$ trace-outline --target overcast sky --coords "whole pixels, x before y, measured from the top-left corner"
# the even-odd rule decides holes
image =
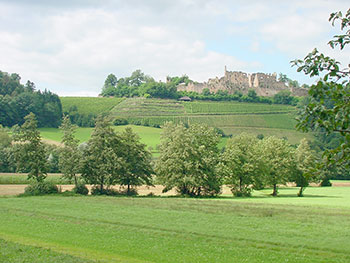
[[[281,72],[302,83],[310,83],[310,80],[290,66],[290,61],[297,58],[302,58],[315,47],[339,59],[348,63],[350,55],[349,49],[342,52],[331,51],[326,44],[334,34],[339,33],[338,27],[333,28],[328,21],[330,12],[345,11],[350,7],[348,1],[338,0],[296,0],[290,1],[226,0],[119,0],[96,1],[92,0],[0,0],[0,71],[20,74],[23,84],[29,79],[35,83],[38,89],[48,89],[62,96],[96,96],[101,90],[104,81],[109,73],[115,74],[117,78],[129,76],[133,70],[139,69],[158,80],[164,81],[167,75],[173,76],[186,74],[195,81],[205,81],[209,78],[223,76],[225,64],[230,71],[277,73]]]

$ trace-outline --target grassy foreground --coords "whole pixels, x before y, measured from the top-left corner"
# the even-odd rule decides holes
[[[10,248],[0,251],[0,262],[8,262],[6,256],[15,246],[32,245],[46,251],[50,249],[51,255],[56,252],[60,262],[79,262],[81,258],[109,262],[350,262],[348,247],[350,239],[350,188],[337,188],[308,188],[304,198],[294,197],[296,188],[280,189],[281,196],[276,198],[269,197],[265,192],[257,192],[253,198],[244,199],[227,197],[212,199],[152,198],[82,197],[45,196],[41,197],[14,197],[0,198],[0,242],[8,242]],[[31,250],[26,250],[22,255],[24,260]],[[64,260],[62,254],[73,256]]]

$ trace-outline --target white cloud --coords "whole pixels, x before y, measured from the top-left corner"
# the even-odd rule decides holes
[[[164,80],[167,75],[179,75],[186,74],[199,82],[215,76],[222,76],[225,64],[231,70],[248,70],[259,68],[264,72],[264,66],[270,61],[260,61],[254,58],[245,59],[241,57],[242,52],[268,52],[274,56],[302,57],[314,47],[327,42],[331,31],[327,18],[330,12],[340,9],[346,5],[345,1],[295,1],[283,4],[274,0],[268,2],[254,1],[216,1],[212,0],[200,1],[192,0],[170,1],[142,1],[138,0],[126,1],[88,1],[54,1],[34,1],[35,5],[30,4],[26,1],[0,1],[0,47],[1,53],[0,70],[19,73],[23,79],[33,80],[40,89],[47,88],[61,94],[98,94],[107,75],[113,73],[120,77],[130,75],[133,70],[140,69],[158,79]],[[220,52],[209,49],[207,41],[213,39],[217,40],[217,45],[230,46],[225,38],[231,34],[231,41],[250,40],[241,50],[227,49]],[[264,42],[269,43],[269,50],[264,46]]]

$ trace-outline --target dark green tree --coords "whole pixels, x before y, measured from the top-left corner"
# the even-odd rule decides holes
[[[105,193],[110,187],[118,183],[118,181],[125,170],[124,168],[126,164],[121,156],[120,151],[122,150],[120,146],[122,142],[120,137],[111,127],[109,122],[104,119],[99,119],[97,122],[91,137],[88,142],[83,154],[82,165],[82,176],[86,182],[95,185],[95,186],[101,194]]]
[[[118,180],[119,184],[123,186],[127,186],[127,195],[131,195],[131,190],[134,186],[145,185],[152,186],[152,174],[153,170],[151,164],[152,157],[149,151],[146,150],[146,145],[141,143],[139,138],[137,134],[133,133],[132,128],[126,128],[124,132],[121,133],[121,147],[123,147],[122,155],[124,160],[123,172]]]
[[[31,113],[25,117],[25,121],[23,125],[19,129],[18,133],[14,134],[14,141],[17,142],[16,147],[15,154],[15,158],[17,165],[17,169],[20,171],[29,171],[28,175],[28,179],[34,178],[37,182],[41,182],[46,178],[47,168],[47,160],[45,151],[45,147],[41,140],[40,132],[37,128],[37,121],[34,114]]]
[[[76,131],[76,126],[72,125],[70,121],[69,116],[64,116],[62,123],[60,127],[63,133],[62,140],[63,147],[60,154],[59,159],[59,166],[63,177],[69,180],[74,180],[75,186],[78,186],[77,175],[81,169],[81,165],[82,155],[80,151],[78,150],[79,140],[74,137],[75,129]]]

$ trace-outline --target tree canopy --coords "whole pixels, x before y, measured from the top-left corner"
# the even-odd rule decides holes
[[[39,182],[43,181],[46,177],[47,169],[47,161],[45,149],[44,145],[41,140],[40,132],[37,128],[37,121],[34,114],[31,113],[25,117],[25,122],[18,130],[14,135],[14,141],[19,142],[16,146],[15,154],[15,158],[17,165],[18,171],[29,170],[28,178],[33,178]]]
[[[166,123],[163,128],[162,141],[160,147],[160,156],[156,163],[155,168],[158,179],[165,187],[164,192],[168,191],[174,188],[181,194],[192,196],[209,195],[216,195],[220,192],[222,183],[220,175],[216,173],[215,168],[218,162],[219,150],[217,146],[219,139],[219,135],[211,128],[207,126],[197,124],[191,125],[187,128],[184,124],[180,124]]]
[[[46,90],[42,92],[35,90],[35,86],[33,82],[27,81],[26,85],[22,85],[20,82],[21,78],[17,73],[10,74],[0,71],[0,124],[10,127],[16,124],[20,125],[24,123],[24,117],[28,115],[30,112],[35,113],[39,127],[58,127],[61,121],[62,113],[62,107],[61,102],[58,96]]]
[[[316,84],[312,85],[309,90],[309,100],[302,109],[299,118],[298,129],[305,131],[322,129],[326,134],[330,134],[334,132],[339,133],[341,137],[341,144],[334,149],[325,151],[325,155],[326,165],[330,166],[335,164],[349,166],[350,160],[350,72],[349,68],[343,68],[340,62],[332,58],[321,53],[316,48],[303,59],[296,60],[291,63],[298,67],[297,72],[301,71],[310,77],[317,76],[321,77]],[[340,23],[340,30],[346,32],[334,36],[334,38],[328,42],[329,46],[333,49],[339,47],[341,52],[350,42],[350,8],[344,16],[341,12],[336,12],[331,14],[329,20],[333,26],[338,22]]]
[[[251,187],[259,178],[261,171],[259,168],[259,163],[256,150],[257,149],[258,141],[257,137],[253,135],[243,133],[230,139],[227,143],[224,151],[221,156],[217,171],[225,177],[224,182],[230,186],[232,193],[236,196],[250,196],[252,188]]]

